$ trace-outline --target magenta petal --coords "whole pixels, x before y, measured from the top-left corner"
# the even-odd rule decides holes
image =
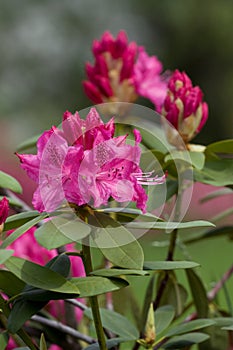
[[[39,170],[40,162],[37,155],[25,154],[20,154],[16,153],[16,154],[20,160],[21,164],[21,167],[26,171],[28,176],[34,181],[37,183],[38,183],[39,179]]]
[[[5,197],[4,196],[2,200],[0,200],[0,225],[1,225],[6,221],[9,211],[9,202],[7,198]]]
[[[66,111],[63,116],[62,128],[64,132],[65,137],[68,141],[70,145],[72,145],[77,142],[77,141],[82,135],[82,123],[79,116],[78,112],[76,112],[73,116],[70,112]]]

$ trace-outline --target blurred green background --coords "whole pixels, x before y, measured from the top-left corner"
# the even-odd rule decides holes
[[[168,1],[149,0],[145,1],[137,0],[112,1],[106,0],[42,0],[0,0],[0,40],[1,44],[0,67],[0,123],[2,139],[14,148],[17,144],[33,134],[37,134],[54,124],[59,124],[63,113],[66,109],[73,111],[92,105],[85,96],[82,89],[81,81],[85,78],[84,65],[87,60],[92,60],[91,50],[92,40],[100,37],[105,30],[110,30],[114,35],[121,29],[126,30],[130,39],[145,47],[149,54],[156,54],[164,65],[164,70],[172,70],[176,68],[186,71],[196,85],[200,86],[203,90],[210,109],[210,114],[208,123],[196,140],[205,144],[219,139],[232,137],[233,113],[233,47],[232,43],[233,29],[233,0],[227,0],[185,0]]]

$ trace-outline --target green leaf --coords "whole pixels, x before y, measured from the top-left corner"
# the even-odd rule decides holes
[[[6,248],[27,231],[41,221],[47,217],[47,215],[48,214],[44,213],[27,222],[26,223],[19,227],[6,238],[3,242],[1,246],[1,249]]]
[[[3,264],[14,252],[14,250],[6,250],[0,249],[0,264]]]
[[[4,225],[4,230],[7,231],[18,227],[21,226],[32,219],[33,219],[39,216],[41,214],[37,211],[26,211],[28,212],[24,212],[9,216],[6,221]]]
[[[206,161],[204,168],[200,171],[196,169],[195,171],[194,169],[194,177],[195,181],[216,186],[223,186],[232,185],[233,183],[233,179],[232,175],[233,171],[233,160],[231,159],[218,159],[216,160]]]
[[[193,268],[199,266],[199,264],[194,262],[188,261],[145,261],[144,264],[144,269],[153,270],[169,270],[184,269],[188,269]]]
[[[175,327],[168,331],[165,335],[167,337],[169,337],[186,333],[201,329],[215,324],[215,321],[211,319],[205,319],[204,318],[195,320],[185,323],[183,323]]]
[[[193,299],[197,312],[199,318],[203,318],[208,317],[208,303],[207,294],[202,282],[198,275],[192,270],[186,270],[186,272],[188,280],[192,295]]]
[[[230,326],[230,328],[233,324],[233,317],[215,317],[214,320],[216,322],[216,326],[221,327],[226,327]]]
[[[126,341],[124,338],[117,337],[119,338],[114,338],[106,340],[106,343],[107,349],[110,349],[117,346],[117,345]],[[85,350],[100,350],[100,348],[98,343],[95,343],[90,345],[86,347],[85,346]]]
[[[88,235],[91,230],[90,226],[81,221],[76,215],[75,219],[72,217],[68,219],[61,217],[57,217],[52,219],[52,220],[45,223],[37,229],[35,233],[35,237],[39,244],[43,246],[48,249],[54,249],[72,242],[77,242]]]
[[[201,169],[203,168],[205,160],[205,156],[204,153],[200,152],[194,152],[192,151],[188,152],[186,151],[172,150],[172,152],[165,156],[165,162],[171,161],[176,162],[177,160],[181,160],[187,163],[200,170]]]
[[[206,148],[205,153],[220,153],[220,155],[223,154],[228,154],[232,155],[233,153],[233,139],[229,139],[227,140],[219,141],[208,145]]]
[[[17,348],[13,349],[15,350],[30,350],[30,348],[28,347],[19,347]]]
[[[155,319],[156,333],[157,335],[163,332],[171,323],[175,316],[175,310],[173,306],[171,305],[166,305],[159,307],[155,312]]]
[[[175,337],[173,338],[164,345],[163,344],[163,349],[172,349],[170,350],[179,349],[183,349],[187,347],[189,347],[194,344],[198,344],[207,340],[210,337],[206,334],[197,332],[191,332],[193,333],[188,333],[184,335]]]
[[[129,285],[127,281],[123,279],[119,278],[108,278],[96,276],[87,276],[89,277],[77,278],[71,278],[70,281],[78,288],[80,292],[79,297],[88,297],[96,295],[105,294],[103,293],[115,291],[125,287]]]
[[[180,229],[192,228],[199,227],[212,227],[216,226],[211,222],[202,220],[197,220],[199,221],[179,222],[131,222],[126,225],[128,228],[145,229],[151,229],[170,230],[168,231],[173,230],[177,228]]]
[[[53,271],[46,267],[41,266],[21,258],[15,257],[10,257],[5,264],[7,268],[19,278],[28,284],[38,288],[55,291],[62,293],[80,294],[76,285],[67,280],[61,275]]]
[[[18,181],[15,178],[8,174],[4,172],[0,171],[0,186],[1,188],[5,188],[17,193],[22,193],[22,188]]]
[[[10,297],[18,294],[21,292],[25,285],[25,283],[17,277],[11,272],[6,270],[0,270],[0,290],[2,291]]]
[[[139,333],[135,326],[125,317],[117,312],[106,309],[100,308],[101,319],[102,321],[103,327],[109,330],[115,334],[121,336],[119,337],[125,340],[135,340],[139,338]],[[92,312],[90,308],[87,308],[84,313],[89,319],[93,320]]]
[[[21,143],[17,148],[17,152],[27,151],[28,150],[35,147],[38,139],[40,136],[41,135],[36,135],[32,137]]]
[[[110,261],[117,266],[122,267],[128,269],[142,269],[143,262],[144,256],[143,251],[139,243],[129,231],[123,226],[108,216],[104,214],[100,213],[95,213],[95,217],[96,221],[95,226],[101,227],[101,230],[95,235],[94,240],[95,244],[97,245],[105,257]]]
[[[233,324],[232,326],[228,326],[220,328],[223,330],[232,331],[233,331]]]
[[[132,275],[143,276],[148,275],[148,272],[146,271],[141,270],[123,269],[112,268],[110,269],[102,269],[96,270],[91,273],[91,275],[107,277],[115,277],[123,275]]]
[[[207,231],[206,233],[206,230],[203,234],[202,232],[197,235],[198,234],[195,234],[187,239],[183,240],[185,244],[189,244],[195,242],[205,239],[213,238],[222,236],[226,235],[231,236],[233,233],[233,226],[225,226],[223,227],[219,227],[215,229]]]
[[[47,347],[45,339],[43,332],[41,335],[40,342],[40,350],[47,350]]]
[[[4,332],[0,333],[0,348],[1,350],[5,350],[6,346],[7,346],[9,337],[7,333],[8,332]]]
[[[204,203],[208,201],[219,197],[220,196],[228,195],[233,193],[233,190],[230,188],[226,187],[224,188],[223,188],[219,190],[214,191],[208,194],[202,198],[201,198],[200,202],[203,203]]]

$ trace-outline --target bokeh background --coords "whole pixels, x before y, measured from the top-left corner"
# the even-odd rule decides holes
[[[40,133],[43,129],[59,123],[63,112],[67,109],[74,111],[90,106],[91,102],[84,95],[81,82],[85,77],[84,65],[87,60],[92,61],[91,46],[93,40],[100,37],[105,30],[110,30],[114,35],[121,29],[125,29],[129,38],[144,46],[149,53],[157,55],[164,65],[164,70],[184,69],[192,79],[194,83],[202,88],[210,108],[210,115],[208,123],[195,142],[208,143],[219,139],[232,137],[233,125],[233,4],[231,0],[183,0],[169,1],[149,0],[145,1],[137,0],[112,1],[106,0],[42,0],[0,0],[0,41],[1,45],[0,64],[0,117],[1,137],[12,147],[31,135]]]

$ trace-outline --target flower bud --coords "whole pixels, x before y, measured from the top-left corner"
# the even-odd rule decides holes
[[[3,224],[4,224],[7,218],[9,211],[9,202],[7,198],[5,197],[2,198],[4,199],[0,200],[0,232],[2,232],[3,228]]]
[[[190,78],[183,72],[176,70],[173,74],[169,81],[167,94],[162,109],[162,114],[178,132],[186,144],[202,129],[208,117],[208,107],[207,103],[203,102],[203,93],[198,86],[193,87]],[[177,146],[177,132],[167,125],[166,129],[167,137],[170,143]]]

